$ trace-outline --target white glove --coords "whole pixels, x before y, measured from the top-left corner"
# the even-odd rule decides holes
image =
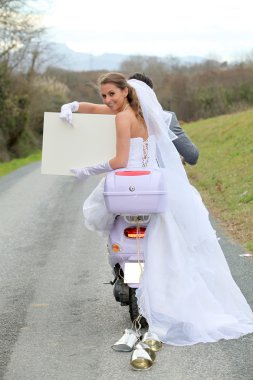
[[[91,167],[75,168],[71,168],[70,171],[79,179],[87,179],[90,175],[94,175],[104,173],[109,172],[113,170],[110,165],[109,162],[109,161]]]
[[[74,102],[62,105],[61,109],[60,118],[66,121],[70,124],[72,124],[72,113],[77,111],[79,107],[79,102],[75,101]]]

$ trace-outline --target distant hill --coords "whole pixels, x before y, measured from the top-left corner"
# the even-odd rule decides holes
[[[66,45],[61,43],[50,43],[46,48],[47,53],[43,69],[47,66],[52,66],[72,71],[84,71],[103,70],[107,70],[111,71],[115,70],[119,70],[121,63],[132,57],[129,55],[108,53],[100,55],[95,55],[87,53],[76,52],[71,49]],[[187,56],[179,59],[180,63],[190,64],[200,63],[206,59],[202,57],[191,56]]]
[[[44,65],[51,65],[60,68],[72,71],[82,71],[105,70],[115,70],[119,69],[121,63],[125,60],[129,58],[129,56],[120,54],[113,54],[109,53],[100,55],[96,55],[74,51],[64,44],[56,43],[50,43],[47,48],[47,59]]]

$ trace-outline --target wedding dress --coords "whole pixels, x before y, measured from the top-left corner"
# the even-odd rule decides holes
[[[233,279],[214,230],[209,220],[209,214],[197,190],[190,184],[179,156],[173,144],[169,138],[161,108],[152,90],[141,82],[131,79],[131,85],[135,86],[149,132],[149,138],[145,141],[141,138],[131,138],[129,158],[127,167],[152,167],[163,166],[166,170],[167,203],[166,212],[152,215],[151,220],[146,231],[145,245],[144,249],[145,267],[137,293],[138,305],[143,316],[147,319],[150,331],[156,333],[162,342],[174,345],[190,345],[202,342],[215,342],[221,339],[233,339],[249,333],[253,332],[253,314],[246,300]],[[103,199],[104,178],[84,203],[83,211],[87,228],[107,235],[115,217],[108,213]],[[149,102],[144,101],[148,96]]]
[[[96,231],[102,236],[107,236],[112,226],[114,221],[115,215],[108,213],[105,205],[103,193],[104,189],[104,184],[105,178],[103,178],[95,189],[85,201],[83,207],[84,221],[85,225],[88,229],[92,231]],[[129,168],[136,168],[145,166],[154,167],[158,166],[156,159],[156,145],[154,136],[150,136],[145,142],[141,137],[133,138],[130,139],[130,145],[129,158],[127,166]]]

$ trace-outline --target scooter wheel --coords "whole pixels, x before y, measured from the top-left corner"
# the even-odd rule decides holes
[[[129,288],[129,311],[131,319],[132,323],[133,322],[138,318],[140,314],[137,302],[136,293],[136,289],[134,288]],[[142,328],[147,328],[148,326],[148,324],[145,318],[143,317],[141,317],[140,322]]]

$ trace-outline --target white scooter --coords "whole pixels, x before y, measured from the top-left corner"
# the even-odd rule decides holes
[[[115,279],[111,283],[114,287],[113,293],[116,300],[123,306],[129,306],[130,315],[132,322],[138,320],[142,327],[147,327],[147,322],[144,317],[140,315],[136,297],[136,291],[139,285],[144,267],[146,233],[152,214],[163,212],[165,203],[166,192],[164,187],[163,174],[163,169],[159,168],[148,168],[118,169],[108,174],[105,181],[104,194],[105,201],[108,211],[115,215],[115,220],[110,232],[108,240],[109,263],[112,268]]]

